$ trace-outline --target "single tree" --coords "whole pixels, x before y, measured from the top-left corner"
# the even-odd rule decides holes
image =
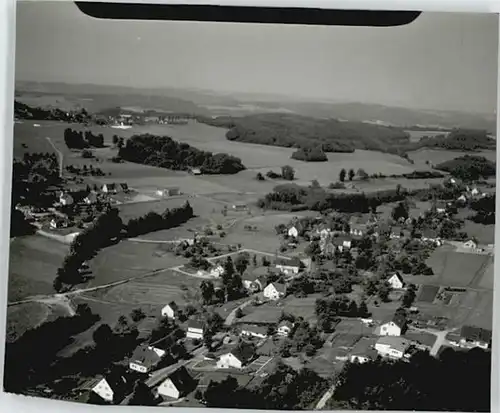
[[[132,320],[135,322],[139,322],[145,318],[146,318],[146,314],[144,312],[141,308],[137,308],[137,309],[132,310],[131,315],[130,314]]]
[[[352,181],[355,176],[355,173],[353,169],[350,169],[348,173],[348,177],[349,181]]]
[[[339,174],[339,180],[340,182],[344,182],[346,177],[346,170],[343,168],[342,168]]]
[[[286,180],[293,181],[295,177],[295,171],[291,166],[287,165],[286,165],[281,168],[282,176],[282,178]]]

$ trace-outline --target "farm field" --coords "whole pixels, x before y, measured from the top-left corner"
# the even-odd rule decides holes
[[[10,245],[9,272],[8,301],[11,302],[21,300],[29,296],[53,293],[52,283],[56,275],[57,270],[63,261],[68,251],[68,246],[53,240],[36,235],[32,235],[15,239]]]

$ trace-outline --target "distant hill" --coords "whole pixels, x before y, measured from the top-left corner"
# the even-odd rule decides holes
[[[228,140],[276,146],[302,148],[320,147],[326,152],[352,152],[356,149],[366,149],[397,153],[399,148],[409,144],[409,135],[401,129],[369,124],[361,122],[346,122],[333,119],[320,119],[303,116],[287,114],[259,114],[242,117],[221,117],[213,119],[204,119],[203,121],[214,126],[225,127],[229,129],[226,135]]]
[[[414,149],[425,148],[438,148],[450,150],[466,151],[471,152],[483,150],[496,150],[496,139],[492,139],[485,130],[461,129],[455,129],[446,135],[439,135],[431,137],[424,137],[417,143],[413,144]]]
[[[476,180],[480,178],[487,178],[496,175],[496,164],[482,156],[476,156],[466,155],[438,164],[433,168],[447,172],[448,172],[452,175],[466,181],[472,180]]]

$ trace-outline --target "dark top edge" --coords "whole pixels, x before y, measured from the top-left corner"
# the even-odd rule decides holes
[[[80,10],[92,18],[124,20],[155,20],[250,23],[277,24],[324,25],[389,27],[405,25],[414,21],[422,13],[419,11],[382,11],[360,10],[336,10],[313,8],[252,7],[204,5],[171,5],[159,4],[125,3],[74,2]]]

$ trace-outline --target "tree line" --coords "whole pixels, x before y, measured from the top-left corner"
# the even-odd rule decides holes
[[[453,176],[467,182],[475,181],[497,175],[496,174],[496,163],[493,162],[482,156],[469,155],[465,155],[439,164],[435,166],[435,169],[442,170],[449,173]]]
[[[76,111],[74,110],[66,111],[56,108],[44,109],[40,107],[32,107],[18,101],[14,101],[14,114],[16,118],[32,120],[43,120],[62,121],[68,123],[88,123],[92,121],[92,116],[83,108]]]
[[[73,149],[86,149],[91,147],[100,148],[104,147],[104,138],[103,134],[94,135],[91,131],[85,131],[85,132],[74,130],[70,128],[66,128],[64,132],[64,141],[68,148]]]
[[[178,142],[167,136],[158,136],[147,134],[133,136],[127,140],[125,145],[119,151],[118,155],[123,159],[131,162],[149,165],[176,170],[187,170],[190,168],[200,168],[201,172],[207,174],[234,174],[246,169],[240,159],[230,155],[222,153],[215,154],[198,149],[185,143]]]
[[[327,156],[321,147],[314,147],[312,148],[300,148],[293,152],[291,156],[292,159],[304,161],[309,162],[323,162],[328,160]]]

